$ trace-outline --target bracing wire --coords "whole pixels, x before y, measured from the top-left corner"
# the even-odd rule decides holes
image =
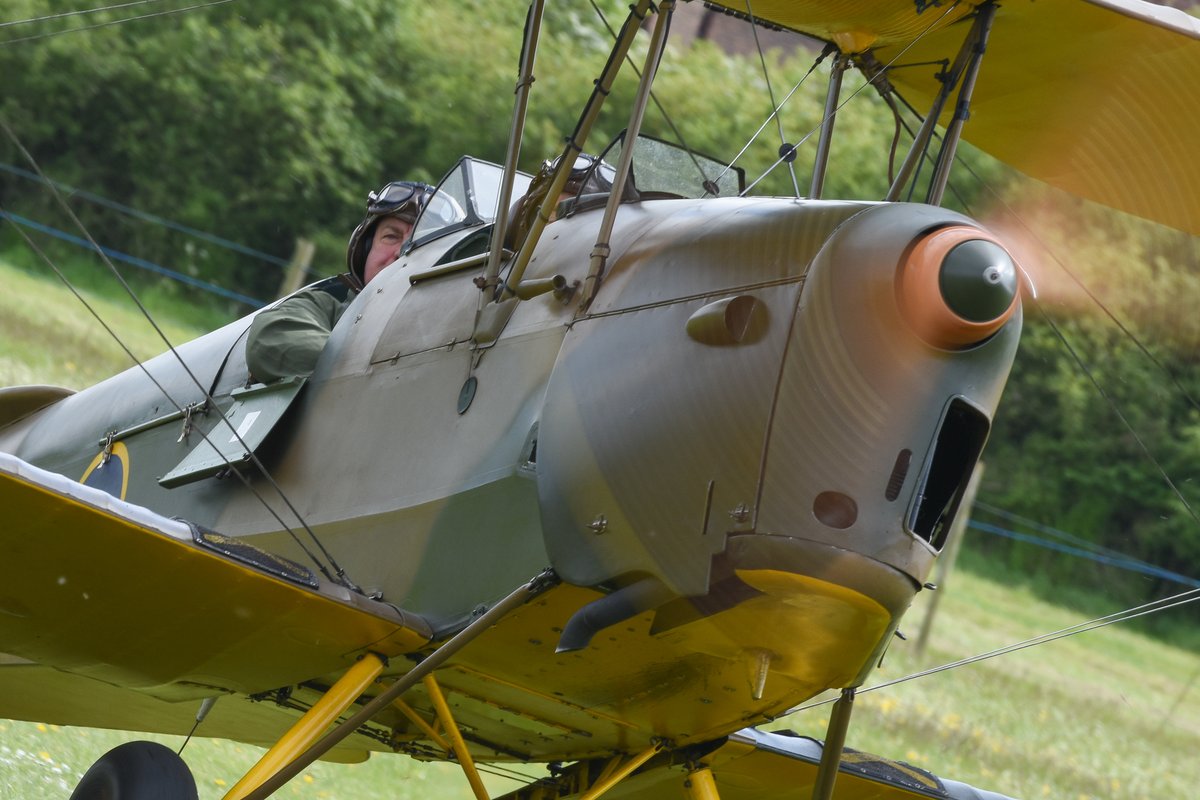
[[[772,108],[772,116],[776,122],[780,139],[781,153],[789,148],[778,107],[776,103],[771,80],[758,33],[758,22],[751,6],[751,0],[745,0],[750,25]],[[794,166],[794,159],[787,161],[789,173],[794,187],[795,197],[799,198],[801,194]]]
[[[657,109],[700,175],[703,183],[708,184],[708,177],[703,166],[695,156],[693,150],[687,144],[683,134],[652,89],[649,96]],[[592,6],[601,22],[614,40],[618,38],[618,33],[612,26],[601,8],[597,5],[596,0],[589,0]],[[639,79],[641,78],[641,71],[630,55],[626,54],[625,59]]]
[[[5,46],[50,38],[71,33],[83,32],[130,22],[194,11],[231,2],[235,0],[211,0],[203,3],[185,7],[135,16],[57,31],[0,41],[0,46]]]
[[[74,10],[25,19],[5,22],[0,22],[0,29],[25,24],[31,24],[74,16],[79,16],[106,11],[121,9],[139,5],[143,5],[163,1],[161,0],[132,0],[129,2],[94,8]]]
[[[209,393],[209,389],[201,383],[124,278],[54,185],[48,181],[47,185],[56,202],[85,237],[168,349],[190,379],[203,394],[206,402],[229,428],[233,427],[224,416]],[[334,570],[334,575],[330,574],[324,564],[314,560],[326,577],[352,589],[358,589],[316,535],[287,495],[250,447],[242,443],[252,461]],[[0,115],[0,128],[39,176],[46,179],[35,159],[22,144],[4,118]],[[296,539],[296,534],[276,516],[276,520]],[[234,430],[234,436],[241,442],[241,436]],[[256,493],[265,506],[267,501]]]
[[[183,407],[170,394],[104,319],[95,307],[81,294],[70,280],[24,230],[10,219],[10,223],[16,230],[27,246],[49,267],[72,294],[96,320],[172,406],[176,411],[183,412]],[[330,580],[334,580],[320,561],[313,555],[299,538],[284,522],[253,486],[242,472],[231,466],[232,471],[262,503],[282,527],[289,532],[299,547]],[[215,445],[206,434],[200,431],[202,438],[216,449]]]
[[[1165,598],[1084,622],[975,655],[916,672],[893,680],[858,689],[858,694],[874,691],[972,664],[1094,630],[1131,619],[1185,605],[1200,600],[1200,589],[1191,589]],[[774,718],[777,720],[792,714],[812,709],[834,702],[835,698],[797,706]]]
[[[746,194],[760,182],[767,177],[782,163],[793,157],[797,149],[819,131],[827,119],[823,117],[820,122],[799,140],[781,153],[778,159],[743,190],[742,195]],[[926,36],[943,20],[960,5],[961,0],[957,0],[944,10],[940,16],[933,20],[892,58],[879,74],[883,73],[893,64]],[[870,84],[874,81],[873,77],[858,87],[836,106],[831,115],[840,111]],[[769,119],[758,130],[734,160],[733,164],[758,137],[769,122]],[[783,101],[785,105],[795,91],[794,88]],[[831,51],[828,46],[821,56],[821,59]],[[802,82],[812,72],[812,68],[800,81]]]
[[[792,88],[773,112],[760,126],[733,158],[729,162],[725,170],[717,178],[718,182],[750,148],[770,123],[772,119],[789,101],[833,49],[831,44],[821,53],[806,72]]]

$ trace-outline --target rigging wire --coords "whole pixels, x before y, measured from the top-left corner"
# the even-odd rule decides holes
[[[786,151],[742,192],[743,197],[755,186],[773,172],[779,165],[794,155],[797,149],[821,129],[826,121],[824,117],[816,126]],[[946,8],[942,15],[933,20],[889,61],[883,68],[884,72],[893,64],[926,36],[944,19],[959,6],[962,0],[958,0]],[[840,111],[872,82],[873,78],[868,80],[858,87],[836,107],[830,116]],[[749,147],[768,123],[764,123],[758,130],[740,153],[738,157]],[[831,51],[832,45],[828,45],[817,62]],[[785,105],[796,89],[794,89],[784,100]],[[805,79],[812,72],[811,68]]]
[[[202,393],[206,402],[229,428],[233,428],[216,403],[209,391],[198,379],[127,282],[53,184],[47,183],[48,188],[58,204],[85,237],[163,342],[191,380]],[[326,577],[352,590],[361,591],[359,587],[349,578],[333,556],[325,547],[286,494],[250,447],[246,446],[240,434],[234,430],[234,437],[242,444],[250,459],[273,488],[281,500],[325,557],[335,572],[331,575],[325,565],[319,561],[315,562]],[[0,115],[0,127],[39,176],[45,177],[36,161],[16,136],[4,117]],[[275,516],[282,526],[298,540],[292,529]],[[258,496],[266,506],[266,500]],[[149,372],[138,362],[144,371]]]
[[[118,19],[105,22],[57,31],[0,41],[0,47],[15,44],[46,39],[65,34],[88,31],[135,21],[193,11],[228,3],[235,0],[208,0],[210,1],[191,6]]]
[[[5,22],[0,22],[0,29],[25,24],[35,23],[69,17],[125,8],[157,2],[162,0],[132,0],[129,2],[94,8],[69,11],[20,20]]]
[[[808,70],[793,87],[774,111],[760,126],[719,175],[715,180],[719,181],[747,151],[771,122],[772,117],[788,103],[791,98],[801,87],[826,57],[836,49],[832,44],[826,47],[813,63]]]
[[[657,109],[702,178],[702,183],[707,186],[709,182],[708,177],[703,166],[695,156],[693,149],[688,146],[682,132],[677,126],[652,89],[649,96]],[[618,38],[618,33],[612,26],[603,11],[597,4],[596,0],[589,1],[604,26],[614,41]],[[641,79],[641,71],[631,56],[626,54],[625,59],[639,79]]]
[[[180,404],[155,377],[112,328],[107,323],[96,309],[77,289],[71,281],[25,231],[12,220],[10,215],[0,205],[0,215],[9,221],[29,248],[54,272],[65,286],[95,319],[172,406],[178,412],[185,414],[185,410]],[[290,533],[298,546],[330,580],[334,580],[325,567],[307,548],[299,538],[283,521],[242,472],[232,465],[229,465],[231,470],[262,503],[281,526]],[[220,451],[205,432],[199,431],[202,438],[215,450]]]
[[[783,127],[778,107],[776,103],[771,80],[758,33],[759,24],[751,6],[751,0],[745,0],[750,25],[766,84],[770,101],[773,109],[771,116],[775,118],[780,138],[780,153],[790,150]],[[793,185],[796,198],[800,198],[801,194],[795,171],[794,160],[794,150],[791,150],[792,158],[787,161],[790,175]]]
[[[961,659],[923,670],[899,678],[856,690],[856,694],[863,694],[972,664],[1094,630],[1131,619],[1185,605],[1200,600],[1200,587],[1182,592],[1132,608],[1094,619],[1008,645],[980,654]],[[835,702],[837,698],[831,698],[789,709],[775,718],[777,720],[795,713],[812,709]]]

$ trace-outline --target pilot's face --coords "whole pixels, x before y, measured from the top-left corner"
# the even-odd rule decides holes
[[[399,257],[400,249],[408,239],[413,227],[411,223],[398,217],[390,216],[382,218],[375,228],[370,248],[367,254],[364,270],[364,283],[368,283],[385,267],[391,264]]]

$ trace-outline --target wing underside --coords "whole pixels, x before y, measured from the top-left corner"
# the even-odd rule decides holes
[[[733,734],[707,752],[674,753],[657,758],[604,794],[617,800],[691,800],[695,798],[719,796],[720,800],[790,800],[812,797],[822,753],[822,743],[809,738],[747,728]],[[1009,800],[1013,798],[939,777],[919,767],[848,749],[843,754],[833,796],[837,800]],[[545,797],[567,800],[582,796],[602,778],[584,779],[578,765],[564,774],[517,790],[499,800],[540,800]],[[700,789],[710,777],[715,794]]]
[[[1079,196],[1195,234],[1200,233],[1200,161],[1195,152],[1200,121],[1200,21],[1180,11],[1133,0],[1008,0],[998,6],[963,137],[977,146],[1031,176]],[[883,4],[866,0],[760,0],[752,5],[754,18],[835,43],[846,53],[871,49],[882,63],[891,65],[887,77],[917,109],[927,108],[941,86],[936,76],[944,59],[953,61],[978,2],[918,2]],[[739,0],[713,3],[745,16],[747,5]]]

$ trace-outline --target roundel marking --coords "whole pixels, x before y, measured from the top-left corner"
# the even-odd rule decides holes
[[[107,460],[103,451],[95,457],[80,480],[82,484],[104,491],[121,500],[125,499],[128,483],[129,452],[122,442],[116,442],[111,445],[111,450]]]

